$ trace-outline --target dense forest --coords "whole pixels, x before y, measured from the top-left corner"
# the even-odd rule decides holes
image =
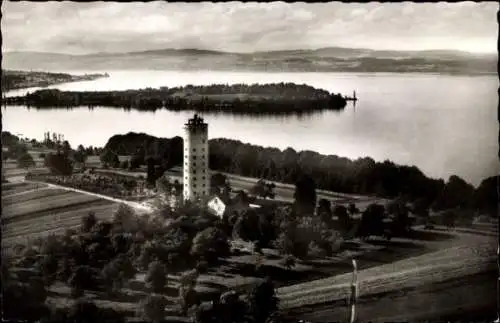
[[[477,189],[458,176],[452,176],[447,180],[429,178],[414,166],[402,166],[389,161],[377,162],[368,157],[353,160],[333,155],[323,155],[310,151],[298,152],[290,148],[283,151],[276,148],[266,148],[228,139],[213,139],[209,141],[210,153],[210,169],[219,171],[293,184],[303,175],[308,175],[313,179],[317,188],[345,193],[362,194],[391,198],[398,197],[431,207],[435,210],[443,210],[453,208],[472,208],[494,214],[497,206],[496,190],[498,176],[485,179]],[[116,135],[110,138],[103,150],[110,150],[119,155],[138,154],[145,156],[154,156],[157,163],[169,167],[182,163],[182,137],[175,137],[170,139],[158,138],[144,134],[129,133],[125,135]]]
[[[61,91],[54,89],[45,89],[30,93],[23,97],[12,97],[4,99],[4,104],[17,105],[25,105],[38,108],[71,107],[85,106],[92,107],[101,106],[152,111],[163,108],[171,110],[222,111],[227,111],[241,113],[273,113],[304,112],[329,109],[340,110],[346,107],[346,99],[340,94],[332,94],[324,90],[316,89],[307,85],[299,85],[291,83],[279,83],[275,84],[257,84],[247,85],[243,84],[227,85],[191,86],[154,89],[149,88],[138,90],[86,92]]]

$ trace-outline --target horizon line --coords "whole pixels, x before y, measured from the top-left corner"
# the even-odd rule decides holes
[[[149,49],[133,51],[113,52],[92,52],[76,54],[76,53],[46,51],[26,50],[11,50],[3,51],[3,54],[16,53],[25,53],[48,54],[75,56],[106,55],[117,55],[139,53],[165,51],[169,50],[174,51],[193,51],[210,52],[224,54],[257,54],[279,52],[308,51],[316,51],[328,49],[367,50],[365,51],[380,52],[396,52],[407,53],[430,52],[451,52],[475,55],[488,55],[497,54],[499,51],[478,51],[478,52],[456,49],[443,48],[429,49],[376,49],[364,47],[328,46],[330,47],[306,48],[278,49],[247,51],[229,51],[213,49],[195,48],[190,47],[180,48],[169,47],[158,49]]]

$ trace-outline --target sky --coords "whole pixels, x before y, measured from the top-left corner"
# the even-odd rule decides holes
[[[366,48],[384,50],[428,50],[436,49],[459,50],[474,52],[496,52],[498,29],[496,15],[499,6],[496,2],[424,3],[403,2],[399,3],[367,3],[363,4],[335,2],[329,3],[286,3],[282,2],[252,3],[233,2],[219,3],[204,2],[192,3],[143,2],[131,3],[107,2],[17,2],[3,1],[1,26],[3,39],[3,51],[31,51],[82,54],[100,52],[125,52],[171,48],[192,48],[239,52],[338,47]]]

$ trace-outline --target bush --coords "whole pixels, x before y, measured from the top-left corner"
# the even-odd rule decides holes
[[[308,250],[308,256],[312,258],[322,258],[326,256],[327,254],[325,250],[321,247],[320,248],[319,244],[314,241],[312,241],[309,243]]]
[[[296,259],[291,255],[286,255],[280,260],[280,264],[289,270],[291,270],[294,266],[295,268],[296,263]]]
[[[93,227],[97,224],[97,219],[95,215],[95,212],[91,211],[87,214],[88,215],[82,217],[82,220],[81,231],[85,233],[91,232]]]
[[[36,164],[33,158],[30,154],[26,152],[18,157],[17,159],[18,167],[27,169],[35,166]]]
[[[191,249],[191,254],[199,259],[203,259],[210,263],[216,260],[220,257],[224,257],[230,255],[230,248],[227,236],[219,228],[210,227],[198,233],[193,240],[193,243]]]

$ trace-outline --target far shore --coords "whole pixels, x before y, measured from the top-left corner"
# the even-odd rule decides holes
[[[106,73],[95,73],[91,74],[75,75],[64,73],[54,73],[37,71],[2,70],[2,91],[7,91],[38,87],[46,87],[59,84],[83,81],[92,81],[97,79],[110,76]]]

